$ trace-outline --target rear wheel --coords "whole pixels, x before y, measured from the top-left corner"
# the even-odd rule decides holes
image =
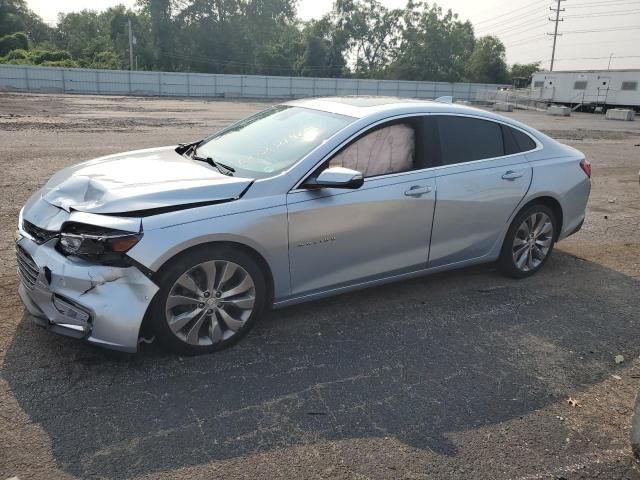
[[[538,271],[548,259],[554,247],[556,235],[556,221],[554,213],[550,208],[543,204],[533,204],[522,211],[515,217],[506,235],[498,264],[501,271],[506,275],[516,278],[522,278],[532,275]]]
[[[173,260],[159,275],[160,290],[153,303],[151,323],[161,344],[176,353],[190,355],[208,353],[232,345],[248,332],[265,306],[266,286],[264,275],[254,259],[243,251],[226,247],[212,246],[192,251]]]

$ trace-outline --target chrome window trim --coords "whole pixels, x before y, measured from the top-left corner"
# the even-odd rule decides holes
[[[370,124],[343,142],[320,160],[295,185],[288,193],[290,194],[308,191],[309,190],[301,187],[304,182],[317,168],[328,160],[348,144],[355,138],[380,125],[387,122],[405,118],[421,117],[426,116],[452,116],[465,117],[497,123],[517,130],[528,136],[535,143],[536,148],[529,150],[512,154],[452,164],[435,166],[417,170],[413,170],[369,177],[365,177],[365,186],[368,180],[373,181],[383,180],[399,176],[420,173],[425,173],[429,171],[436,171],[446,168],[463,165],[470,165],[518,156],[542,150],[543,145],[537,138],[527,131],[515,125],[509,123],[500,119],[495,119],[467,113],[447,112],[424,112],[404,115],[399,115],[383,119]]]

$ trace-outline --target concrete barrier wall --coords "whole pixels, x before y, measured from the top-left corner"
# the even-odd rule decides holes
[[[421,98],[435,98],[448,95],[453,96],[455,100],[475,100],[481,92],[495,91],[503,85],[492,84],[431,82],[293,77],[162,72],[122,71],[10,65],[0,65],[0,90],[68,93],[155,96],[253,98],[271,98],[278,99],[341,95],[382,95]]]

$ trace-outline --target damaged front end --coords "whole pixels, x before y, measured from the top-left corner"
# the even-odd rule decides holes
[[[143,234],[139,219],[110,217],[79,212],[67,212],[37,198],[30,201],[20,214],[16,254],[20,279],[19,294],[31,317],[36,323],[57,333],[76,338],[82,338],[104,347],[131,352],[136,351],[141,324],[147,309],[158,288],[150,278],[151,272],[128,257],[125,253],[138,242]]]

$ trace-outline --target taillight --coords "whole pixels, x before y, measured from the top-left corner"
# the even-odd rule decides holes
[[[590,179],[592,174],[592,169],[591,164],[588,160],[584,159],[580,161],[580,166],[581,168]]]

